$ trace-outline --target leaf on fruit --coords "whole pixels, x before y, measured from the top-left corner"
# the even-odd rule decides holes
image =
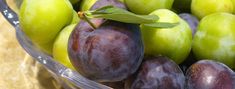
[[[110,6],[105,6],[98,9],[92,11],[88,11],[84,12],[84,16],[88,18],[101,18],[117,21],[126,23],[141,24],[145,25],[146,26],[158,28],[170,28],[175,26],[179,24],[177,23],[171,23],[161,22],[157,22],[159,19],[160,18],[156,15],[138,15],[121,8],[116,7],[112,6],[108,5]]]
[[[95,12],[91,12],[92,16],[95,18],[101,18],[117,21],[128,23],[133,23],[137,24],[144,23],[153,23],[157,21],[159,19],[158,16],[152,15],[137,15],[126,10],[112,6],[106,6],[104,7],[103,7],[94,11]]]
[[[109,5],[107,6],[106,6],[99,8],[94,11],[98,12],[109,8],[113,8],[115,6]]]
[[[155,28],[171,28],[178,25],[180,23],[173,23],[159,22],[155,22],[157,23],[144,24],[142,25]]]

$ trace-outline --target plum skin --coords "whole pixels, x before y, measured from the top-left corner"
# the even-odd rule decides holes
[[[176,26],[171,28],[154,28],[143,25],[141,25],[141,32],[144,45],[145,49],[144,50],[146,56],[156,56],[161,55],[166,56],[170,58],[176,62],[178,64],[182,63],[186,58],[189,54],[191,49],[192,35],[191,29],[187,23],[178,16],[178,15],[171,11],[166,9],[160,9],[151,13],[150,15],[157,15],[161,18],[156,22],[163,22],[176,23],[180,23]]]
[[[72,33],[69,39],[68,51],[70,59],[76,70],[84,76],[90,79],[101,82],[113,82],[122,80],[126,78],[137,70],[143,58],[144,50],[140,32],[139,26],[135,24],[130,24],[113,21],[101,19],[89,19],[97,28],[93,28],[90,24],[83,20],[78,24]],[[117,0],[99,0],[90,8],[93,10],[104,6],[111,5],[121,8],[126,9],[124,4]]]
[[[72,63],[79,72],[80,73],[84,76],[90,79],[99,81],[104,82],[115,81],[119,81],[134,73],[137,69],[142,61],[143,57],[143,42],[142,44],[139,28],[137,25],[123,23],[111,21],[107,21],[100,25],[97,29],[93,29],[88,23],[82,20],[76,27],[74,31],[70,37],[68,51],[69,49],[69,56]],[[102,23],[102,21],[98,20],[91,20],[95,23]]]
[[[158,56],[160,57],[153,57],[147,58],[147,59],[141,66],[141,68],[139,72],[138,73],[137,77],[134,81],[131,87],[131,89],[184,89],[185,83],[185,78],[184,74],[177,64],[173,61],[168,58],[163,56]]]
[[[221,63],[210,60],[202,60],[194,64],[187,70],[186,75],[186,88],[189,89],[233,89],[235,88],[234,81],[234,72],[225,65]]]

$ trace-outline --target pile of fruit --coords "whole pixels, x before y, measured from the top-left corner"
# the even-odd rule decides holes
[[[49,55],[53,56],[55,60],[68,67],[79,72],[82,75],[87,78],[118,89],[235,89],[235,74],[232,69],[235,69],[235,14],[235,0],[80,0],[24,0],[21,6],[19,15],[20,25],[23,31],[40,50]]]

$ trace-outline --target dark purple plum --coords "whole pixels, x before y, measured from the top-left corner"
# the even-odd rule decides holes
[[[79,73],[88,78],[96,81],[103,82],[109,82],[120,81],[126,78],[130,75],[134,73],[139,67],[142,61],[144,52],[143,51],[143,44],[141,40],[141,36],[139,26],[134,24],[130,24],[113,21],[100,19],[91,19],[91,21],[97,28],[92,27],[89,23],[83,20],[76,26],[70,37],[68,47],[69,56],[71,61],[73,65]],[[112,5],[122,8],[125,5],[121,5],[114,3],[117,0],[98,0],[92,8],[99,8],[99,6]]]
[[[184,89],[185,83],[185,77],[182,71],[176,63],[169,59],[170,58],[159,56],[161,57],[158,57],[150,58],[143,63],[139,72],[136,79],[134,81],[131,87],[131,89]]]
[[[196,31],[199,21],[196,17],[188,13],[182,13],[178,15],[180,16],[180,17],[188,23],[192,31],[192,35],[195,36],[193,35],[197,32]]]
[[[143,46],[140,36],[141,38],[140,33],[137,25],[121,23],[112,21],[107,21],[101,24],[97,29],[93,29],[87,22],[83,21],[81,21],[77,26],[74,31],[73,31],[69,41],[69,55],[72,63],[75,67],[82,75],[94,80],[103,81],[119,81],[134,73],[138,68],[141,62],[142,62],[143,54]],[[96,23],[95,20],[91,20],[95,23]]]
[[[235,89],[234,74],[234,72],[225,65],[221,63],[210,60],[202,60],[200,61],[199,61],[194,64],[187,70],[186,75],[186,83],[187,89]]]

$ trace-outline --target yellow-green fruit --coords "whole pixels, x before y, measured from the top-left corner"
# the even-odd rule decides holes
[[[234,69],[235,67],[235,17],[233,14],[229,13],[225,13],[219,12],[221,13],[215,13],[207,16],[203,18],[200,22],[198,26],[197,31],[194,37],[193,42],[192,49],[194,54],[197,59],[207,59],[216,60],[221,62]]]
[[[232,13],[235,8],[233,8],[233,5],[231,0],[192,0],[191,5],[191,12],[200,19],[204,18],[203,17],[216,12],[225,12]]]
[[[235,13],[235,0],[231,0],[233,4],[233,13]]]
[[[80,19],[77,12],[75,11],[73,11],[73,16],[72,20],[70,24],[77,24],[80,20]]]
[[[178,15],[171,11],[167,9],[158,9],[160,10],[156,10],[149,15],[155,15],[159,16],[160,19],[156,22],[180,23],[176,26],[171,28],[155,28],[142,25],[141,26],[141,30],[143,42],[144,43],[145,53],[146,56],[157,56],[161,55],[166,56],[170,58],[176,62],[178,64],[183,62],[186,58],[190,52],[191,48],[192,36],[191,30],[188,24],[178,16]]]
[[[30,38],[33,43],[43,51],[49,54],[52,54],[52,48],[54,40],[56,36],[64,26],[65,26],[72,22],[71,21],[73,16],[73,9],[71,3],[67,0],[24,0],[21,6],[20,11],[19,17],[20,25],[24,33]]]
[[[146,15],[158,9],[171,9],[171,8],[173,4],[174,0],[124,0],[124,2],[130,11],[131,11],[137,14],[146,14]]]
[[[86,11],[90,9],[93,5],[93,3],[94,5],[97,0],[83,0],[81,3],[81,8],[80,6],[81,11]]]
[[[69,68],[74,69],[74,67],[72,65],[68,56],[67,45],[68,47],[68,40],[71,33],[76,25],[77,24],[72,24],[68,26],[63,29],[59,34],[56,39],[54,43],[53,50],[53,55],[54,59],[58,61],[60,63]]]

